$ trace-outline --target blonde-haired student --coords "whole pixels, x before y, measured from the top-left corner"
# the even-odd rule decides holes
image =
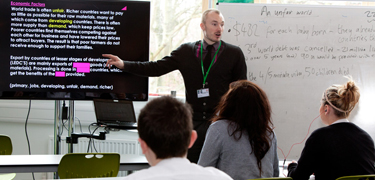
[[[292,162],[288,167],[288,175],[294,179],[299,180],[309,179],[310,175],[314,174],[316,180],[323,180],[321,179],[333,180],[342,176],[356,175],[375,174],[375,154],[374,143],[369,134],[359,127],[352,123],[347,119],[359,100],[360,96],[359,89],[351,77],[347,77],[348,81],[342,85],[334,85],[326,89],[322,95],[321,104],[319,111],[321,115],[322,122],[328,126],[315,130],[307,140],[298,163]]]

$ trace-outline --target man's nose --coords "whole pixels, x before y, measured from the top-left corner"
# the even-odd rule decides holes
[[[224,26],[219,26],[218,30],[219,29],[221,31],[225,30],[224,29]]]

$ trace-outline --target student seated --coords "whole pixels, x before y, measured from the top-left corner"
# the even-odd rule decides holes
[[[190,106],[179,101],[171,97],[166,96],[151,100],[140,112],[138,120],[138,126],[139,140],[143,154],[145,155],[151,167],[147,169],[141,170],[124,178],[127,180],[131,179],[142,180],[173,180],[210,180],[231,180],[230,176],[219,170],[211,167],[209,168],[205,168],[191,162],[186,158],[188,149],[192,146],[197,137],[197,133],[193,130],[192,117],[192,111]]]
[[[204,166],[213,166],[225,172],[235,180],[239,180],[270,177],[279,177],[279,162],[277,152],[277,142],[276,137],[273,131],[273,125],[271,119],[271,109],[269,101],[264,91],[257,85],[247,80],[241,80],[231,83],[228,92],[222,98],[216,110],[216,117],[212,118],[212,123],[208,129],[203,147],[198,164]]]
[[[360,97],[359,89],[355,84],[353,80],[349,77],[348,82],[342,85],[334,85],[325,90],[322,96],[320,110],[319,110],[322,122],[328,126],[317,129],[309,137],[306,142],[298,163],[294,162],[288,165],[288,175],[294,179],[299,180],[305,180],[309,179],[310,175],[314,173],[316,180],[323,180],[321,179],[333,180],[342,176],[357,175],[375,174],[375,154],[374,143],[369,134],[354,124],[349,122],[347,118],[354,108]]]

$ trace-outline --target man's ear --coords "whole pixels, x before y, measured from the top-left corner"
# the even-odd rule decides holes
[[[194,130],[192,130],[191,137],[190,141],[189,148],[192,147],[192,146],[196,140],[198,136],[196,131]]]
[[[202,31],[205,31],[205,28],[204,23],[200,23],[200,28],[201,26]]]
[[[138,138],[138,140],[140,144],[142,150],[142,154],[146,154],[149,148],[145,141],[144,141],[140,138]]]

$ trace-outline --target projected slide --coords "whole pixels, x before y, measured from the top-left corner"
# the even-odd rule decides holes
[[[17,98],[58,99],[83,99],[102,98],[146,100],[148,92],[148,79],[125,73],[116,68],[105,68],[106,59],[101,56],[108,53],[117,55],[124,59],[134,61],[148,61],[149,47],[150,3],[145,1],[81,0],[64,1],[60,0],[48,1],[15,1],[3,0],[1,4],[0,31],[2,35],[0,47],[1,57],[0,67],[1,71],[0,96],[4,98]]]

